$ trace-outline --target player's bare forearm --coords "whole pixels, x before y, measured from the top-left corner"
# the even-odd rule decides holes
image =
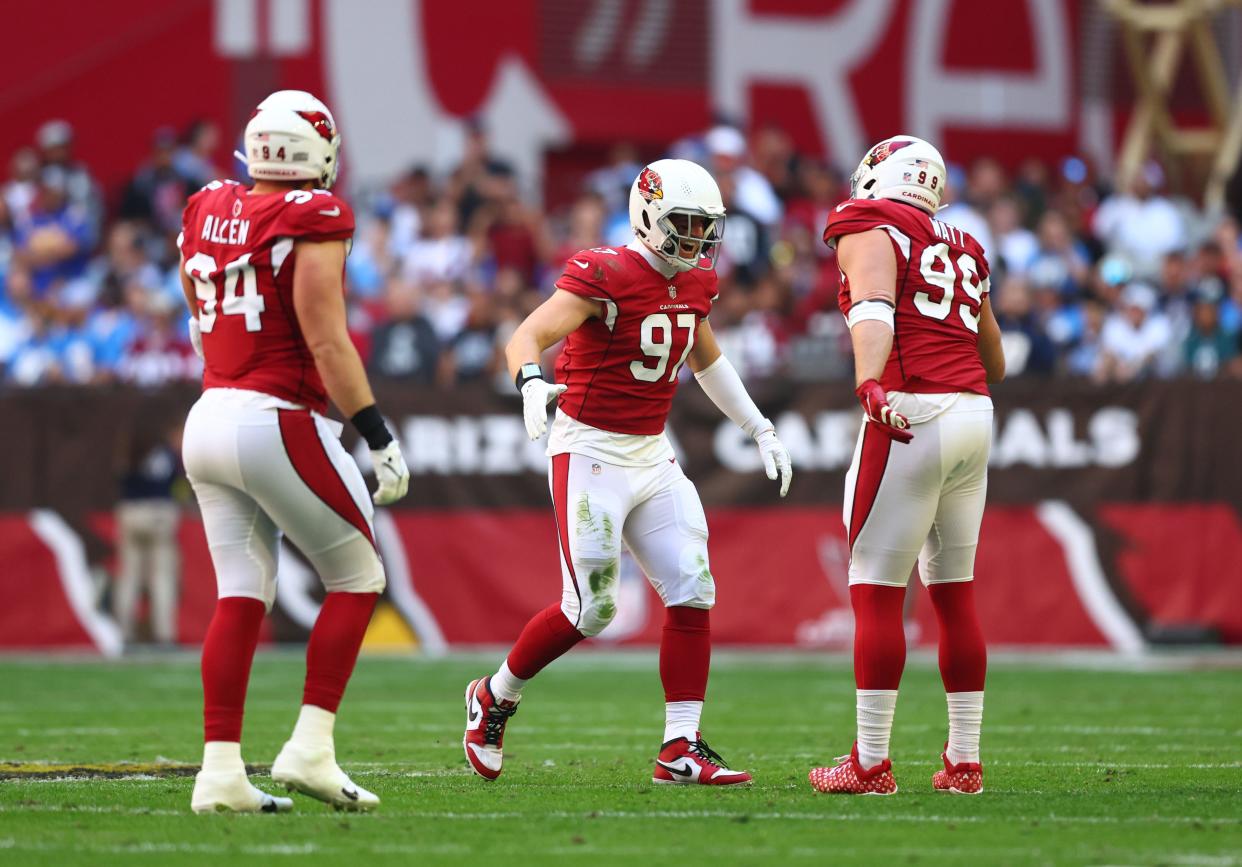
[[[325,242],[297,242],[295,249],[296,254],[293,291],[294,308],[307,345],[312,355],[329,397],[346,416],[350,417],[375,402],[361,359],[348,335],[343,283],[345,248],[344,241]]]
[[[1000,329],[990,305],[990,300],[985,298],[981,307],[979,322],[979,342],[978,346],[981,360],[985,370],[988,383],[999,383],[1005,378],[1006,367]]]
[[[880,380],[892,349],[893,330],[883,322],[868,320],[856,324],[850,329],[855,362],[855,382],[857,386],[871,379]]]
[[[312,349],[316,367],[324,383],[328,396],[347,418],[352,418],[358,411],[375,403],[375,399],[369,384],[361,358],[351,341],[346,337],[344,342],[322,343]]]
[[[516,378],[522,365],[533,362],[538,363],[542,353],[582,325],[586,320],[600,312],[600,304],[562,290],[557,290],[518,326],[505,349],[505,354],[510,376]]]
[[[851,299],[851,317],[855,308],[861,309],[865,305],[887,306],[891,311],[895,304],[897,271],[896,257],[889,236],[881,229],[841,237],[838,242],[838,263],[848,282]],[[858,322],[851,320],[851,335],[855,359],[856,386],[870,379],[880,379],[892,348],[893,334],[893,320],[890,312],[887,319],[862,317]]]

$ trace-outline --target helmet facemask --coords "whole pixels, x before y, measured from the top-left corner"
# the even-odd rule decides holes
[[[702,212],[684,208],[675,208],[660,217],[656,226],[665,238],[657,252],[679,270],[688,271],[694,269],[713,271],[717,260],[723,235],[725,219],[724,215],[710,215]]]

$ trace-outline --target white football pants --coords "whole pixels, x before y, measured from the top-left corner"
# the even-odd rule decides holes
[[[615,465],[583,454],[564,453],[551,457],[549,475],[558,532],[563,578],[562,612],[586,636],[598,635],[615,616],[619,583],[620,547],[623,540],[665,605],[710,609],[715,603],[715,586],[708,562],[706,518],[696,489],[676,462],[666,461],[653,466],[632,467]]]
[[[382,592],[386,579],[373,537],[373,506],[361,473],[324,417],[305,409],[277,408],[281,402],[262,394],[234,389],[212,389],[205,391],[189,413],[184,430],[183,462],[199,503],[221,597],[239,596],[260,599],[270,608],[274,600],[279,544],[282,531],[307,558],[329,591]]]
[[[843,516],[851,551],[849,582],[905,586],[916,561],[923,584],[971,580],[987,488],[987,464],[991,440],[993,407],[989,397],[962,392],[948,409],[924,422],[912,425],[913,440],[907,444],[894,443],[869,422],[863,424],[846,481]]]

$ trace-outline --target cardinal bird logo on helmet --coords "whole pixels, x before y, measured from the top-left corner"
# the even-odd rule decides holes
[[[650,201],[654,199],[663,199],[662,181],[660,175],[648,167],[641,172],[637,181],[637,188],[639,193],[645,200]]]
[[[886,141],[876,146],[866,157],[865,162],[868,167],[873,167],[884,161],[894,152],[913,144],[914,142],[907,140],[899,140],[895,141]]]

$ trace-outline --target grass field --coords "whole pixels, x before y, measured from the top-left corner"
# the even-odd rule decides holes
[[[193,658],[116,663],[0,661],[0,832],[0,865],[317,864],[535,864],[579,861],[600,864],[721,863],[1242,864],[1242,674],[1237,670],[1077,670],[1018,662],[992,665],[984,731],[985,795],[975,798],[935,794],[928,783],[944,737],[944,699],[932,665],[914,660],[907,672],[894,732],[893,761],[901,792],[889,799],[817,796],[807,785],[806,771],[848,749],[853,733],[852,680],[846,662],[811,657],[718,655],[704,723],[708,741],[734,765],[753,771],[757,784],[747,791],[654,787],[649,780],[662,729],[662,700],[653,656],[579,653],[559,662],[532,685],[508,732],[505,776],[490,785],[468,774],[461,752],[461,693],[468,678],[491,670],[495,657],[461,657],[440,661],[363,658],[338,723],[338,754],[345,768],[384,799],[378,813],[341,815],[316,802],[298,797],[292,815],[194,816],[188,808],[193,778],[148,768],[108,769],[113,763],[194,762],[199,758],[199,687]],[[256,659],[245,730],[244,755],[258,767],[270,762],[292,725],[300,695],[301,660],[279,652]],[[57,770],[33,764],[104,765],[102,771]]]

